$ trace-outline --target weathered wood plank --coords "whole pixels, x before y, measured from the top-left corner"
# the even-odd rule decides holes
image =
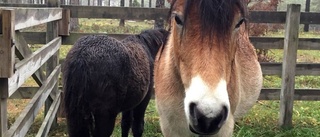
[[[14,62],[15,56],[14,58],[15,52],[15,47],[13,43],[12,44],[12,40],[14,33],[14,21],[15,15],[13,10],[7,10],[1,9],[0,12],[1,17],[0,17],[2,20],[0,28],[2,29],[2,35],[0,35],[0,78],[8,78],[12,76],[14,72]]]
[[[46,116],[45,117],[45,118],[36,136],[37,137],[47,137],[56,114],[57,114],[58,109],[60,105],[61,97],[61,92],[59,92],[56,97],[52,103],[52,104],[49,109]]]
[[[1,2],[0,7],[31,7],[35,8],[36,7],[40,7],[44,8],[48,6],[47,5],[41,4],[23,4],[9,3],[2,3]]]
[[[286,12],[272,11],[249,11],[249,22],[252,23],[285,23]]]
[[[30,48],[28,48],[28,45],[21,33],[20,31],[16,31],[15,37],[14,40],[15,45],[17,50],[16,54],[19,59],[22,60],[32,55],[32,52]],[[45,76],[41,67],[40,67],[38,71],[35,72],[32,76],[33,78],[40,87],[42,84],[42,82],[45,78]]]
[[[249,22],[252,23],[281,23],[281,24],[285,23],[286,19],[286,13],[284,10],[283,12],[279,11],[250,11],[249,14]],[[300,24],[306,24],[304,23],[313,24],[320,24],[320,14],[315,12],[302,12],[299,21],[300,19]]]
[[[130,20],[128,19],[145,20],[153,20],[159,18],[166,19],[168,15],[168,9],[162,8],[150,8],[130,7],[111,7],[91,6],[84,6],[66,5],[60,6],[71,10],[71,18],[99,18],[120,19],[125,19]]]
[[[8,129],[8,125],[7,112],[7,107],[8,91],[8,78],[0,78],[0,137],[5,137],[4,134]]]
[[[15,74],[11,77],[9,79],[9,96],[10,96],[23,84],[25,80],[29,77],[45,63],[51,56],[57,52],[60,47],[61,43],[61,38],[56,38],[32,54],[33,55],[21,61],[16,64],[16,70]]]
[[[319,101],[320,99],[320,89],[295,89],[294,101],[295,100],[302,100],[315,101]],[[20,87],[17,92],[10,97],[10,99],[30,99],[36,94],[39,89],[39,87]],[[264,88],[263,90],[262,88],[260,95],[259,100],[280,100],[280,90],[282,89],[273,88],[267,89],[269,88]],[[59,90],[62,90],[62,87],[59,87]]]
[[[319,101],[320,99],[320,89],[295,89],[294,94],[294,100],[302,100],[315,101]],[[262,89],[259,98],[259,100],[280,100],[280,95],[281,89]]]
[[[21,32],[25,39],[28,44],[45,44],[46,42],[46,38],[45,40],[46,34],[46,32]]]
[[[285,34],[284,47],[284,52],[282,68],[282,80],[280,96],[280,112],[279,125],[284,128],[292,127],[292,123],[293,103],[294,99],[295,81],[295,70],[297,57],[297,53],[299,37],[300,12],[300,5],[294,4],[293,4],[288,5],[286,20]]]
[[[8,131],[8,132],[5,133],[5,137],[21,136],[25,136],[25,135],[32,124],[40,109],[43,105],[45,101],[56,84],[58,80],[58,75],[59,77],[61,67],[59,65],[51,74],[46,81],[44,81],[43,85],[31,100],[29,103],[21,113],[20,115],[13,124]]]
[[[34,26],[45,23],[55,21],[61,19],[62,19],[62,8],[15,8],[15,15],[16,13],[15,20],[15,30],[18,30],[29,27]]]
[[[14,41],[17,50],[16,53],[17,57],[21,60],[28,57],[32,55],[32,52],[30,48],[28,48],[28,45],[21,33],[20,31],[16,31]],[[36,83],[40,86],[42,86],[42,83],[44,79],[45,81],[45,76],[43,72],[44,72],[43,67],[40,67],[32,76]],[[54,97],[54,94],[50,94],[51,97]]]
[[[17,91],[12,94],[9,99],[31,99],[36,93],[38,91],[40,87],[20,87]]]
[[[54,21],[52,22],[48,22],[46,28],[47,26],[46,33],[46,42],[48,42],[58,37],[59,29],[58,25],[58,21]],[[59,50],[56,51],[49,59],[46,64],[46,71],[48,77],[50,73],[54,71],[55,67],[59,64]],[[46,102],[45,103],[44,114],[47,115],[47,113],[55,97],[50,96],[52,97],[47,98]],[[47,3],[48,7],[59,7],[59,0],[47,0]],[[52,94],[56,96],[56,95],[59,91],[58,88],[58,84],[56,84],[53,89]],[[57,124],[57,119],[55,115],[54,117],[55,121],[53,125],[54,126],[58,125]]]
[[[257,49],[283,49],[284,42],[284,38],[278,37],[250,37],[250,39],[252,43],[255,47]],[[76,40],[81,37],[87,35],[107,35],[115,38],[119,40],[123,39],[126,37],[132,35],[130,34],[117,34],[97,33],[69,33],[71,34],[67,37],[62,37],[62,44],[65,45],[73,45]],[[299,44],[298,49],[301,50],[320,50],[320,39],[318,38],[299,38]],[[45,43],[45,39],[38,39],[46,36],[45,32],[22,32],[23,35],[28,43],[33,44],[43,44]]]
[[[278,37],[250,37],[250,38],[251,43],[255,46],[256,49],[283,49],[284,47],[284,38]],[[301,50],[320,50],[320,39],[318,38],[299,38],[299,44],[298,49]]]
[[[59,35],[62,36],[69,36],[70,34],[70,10],[68,9],[63,9],[62,14],[62,20],[59,21]]]
[[[296,64],[296,72],[295,74],[296,76],[305,75],[320,76],[320,63],[300,63]],[[264,63],[260,63],[262,70],[263,74],[266,75],[281,75],[282,73],[282,63],[272,63],[262,62]]]

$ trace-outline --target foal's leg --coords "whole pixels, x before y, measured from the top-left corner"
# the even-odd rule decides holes
[[[151,92],[153,88],[149,88],[149,90],[146,96],[143,100],[138,106],[134,108],[133,113],[133,123],[132,128],[133,136],[136,137],[141,137],[144,129],[144,118],[145,112],[151,97]]]
[[[118,113],[110,111],[107,111],[103,112],[96,112],[94,115],[95,124],[94,131],[94,137],[107,137],[111,136],[112,133],[115,125],[115,122],[117,114]]]
[[[130,129],[132,125],[133,115],[132,110],[128,110],[130,111],[122,112],[121,128],[122,132],[122,137],[128,137]]]

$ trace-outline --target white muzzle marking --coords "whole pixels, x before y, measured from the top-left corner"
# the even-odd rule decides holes
[[[190,122],[190,112],[189,107],[191,103],[196,103],[198,108],[205,116],[209,118],[213,118],[217,116],[221,111],[224,105],[229,110],[230,110],[230,106],[228,94],[226,81],[223,79],[221,79],[215,88],[211,89],[208,85],[208,84],[204,82],[202,78],[198,75],[196,77],[192,78],[190,86],[186,88],[186,96],[184,100],[184,107],[185,111],[188,121],[189,124]]]

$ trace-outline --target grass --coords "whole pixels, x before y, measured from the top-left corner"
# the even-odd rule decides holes
[[[251,110],[247,115],[236,123],[235,128],[234,137],[320,137],[320,102],[316,101],[294,101],[293,122],[293,129],[282,129],[278,127],[279,107],[279,101],[258,101],[256,105]],[[136,22],[132,21],[127,21],[125,27],[118,27],[119,20],[108,20],[94,19],[90,20],[86,19],[80,19],[80,28],[78,32],[107,33],[138,33],[142,30],[152,28],[154,22],[144,21],[140,21]],[[146,121],[144,133],[144,137],[162,137],[162,136],[159,124],[159,118],[157,113],[154,100],[151,101],[147,109],[145,120]],[[9,120],[10,126],[18,116],[21,111],[26,105],[29,100],[21,100],[13,99],[8,102]],[[320,76],[296,76],[296,88],[320,88]],[[320,51],[298,50],[298,62],[307,62],[320,63]],[[64,118],[58,118],[58,125],[52,128],[49,134],[50,137],[57,137],[68,136],[66,122]],[[264,88],[281,88],[281,78],[278,76],[264,76]],[[34,137],[43,120],[43,110],[36,118],[32,127],[28,132],[27,137]],[[268,54],[270,56],[277,62],[282,62],[283,50],[270,50]],[[316,32],[306,33],[302,32],[299,37],[312,38],[320,38],[320,33]],[[60,58],[64,58],[72,46],[68,46],[63,46],[60,51]],[[116,127],[112,136],[117,137],[121,136],[121,132],[118,117]],[[268,33],[269,36],[282,37],[284,32],[282,30],[278,32]],[[35,82],[31,79],[24,84],[24,86],[35,86]],[[32,45],[32,48],[37,49],[43,45]]]

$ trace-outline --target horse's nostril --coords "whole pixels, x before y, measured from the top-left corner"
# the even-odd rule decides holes
[[[228,109],[225,105],[224,107],[223,105],[222,110],[220,114],[221,115],[221,119],[218,125],[219,128],[221,128],[224,123],[224,121],[226,121],[228,114]]]
[[[191,123],[190,127],[191,131],[195,133],[204,135],[213,134],[217,133],[221,127],[222,127],[226,120],[228,115],[228,109],[225,105],[221,107],[219,112],[213,117],[209,117],[203,114],[198,108],[196,103],[190,103],[189,109],[190,111],[190,117]]]
[[[198,118],[197,117],[199,116],[199,112],[197,108],[197,104],[193,102],[191,103],[190,103],[189,107],[191,119],[194,125],[197,125],[198,123]]]

